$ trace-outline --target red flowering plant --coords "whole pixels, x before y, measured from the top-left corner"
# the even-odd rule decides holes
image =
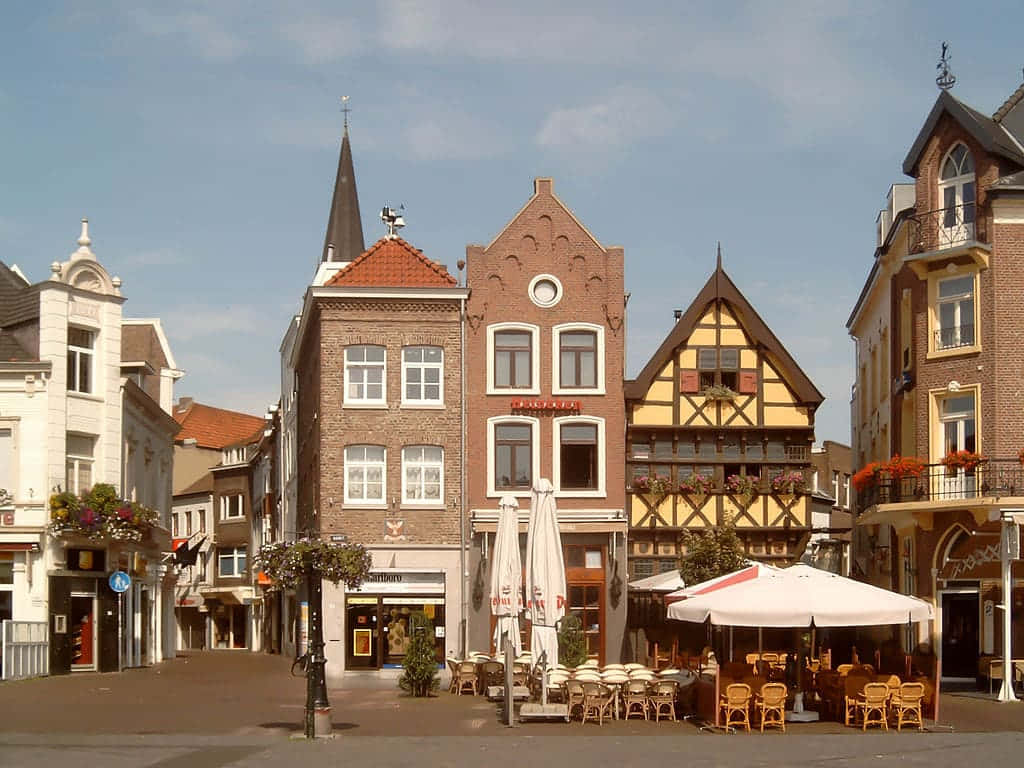
[[[725,488],[728,492],[740,496],[751,497],[756,493],[757,478],[744,474],[732,474],[725,479]]]
[[[644,475],[633,478],[632,487],[634,491],[641,493],[659,495],[663,495],[671,490],[671,481],[669,477],[656,474],[652,476]]]
[[[772,476],[771,483],[771,488],[773,492],[786,495],[796,495],[803,492],[806,487],[806,479],[803,472],[798,470],[784,470]]]
[[[927,464],[921,460],[915,457],[902,457],[897,454],[892,457],[889,461],[882,465],[883,470],[891,477],[895,480],[900,480],[904,478],[918,478],[923,476],[927,470]]]
[[[680,481],[678,488],[679,492],[690,495],[705,496],[714,490],[714,481],[712,477],[691,472],[688,476]]]
[[[949,453],[940,460],[943,466],[949,469],[962,469],[966,472],[971,472],[979,464],[985,461],[985,457],[980,454],[971,451],[963,450],[957,450]]]
[[[96,485],[87,493],[81,496],[66,491],[50,496],[50,519],[49,530],[53,536],[76,535],[91,539],[111,539],[125,541],[140,541],[147,530],[158,522],[158,513],[138,503],[120,499],[112,485],[100,483]]]
[[[878,485],[879,477],[883,474],[884,468],[883,463],[875,461],[868,464],[853,475],[852,482],[855,489],[858,493],[862,493],[867,489]]]

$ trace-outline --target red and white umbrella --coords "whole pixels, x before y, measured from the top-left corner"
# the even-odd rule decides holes
[[[499,502],[499,514],[491,564],[490,602],[492,615],[497,618],[494,639],[497,650],[501,654],[506,636],[512,641],[516,655],[521,654],[522,648],[519,626],[519,614],[523,610],[522,583],[522,568],[519,544],[518,517],[518,503],[512,495],[504,495]]]
[[[547,666],[552,669],[558,662],[558,647],[556,622],[564,616],[567,602],[565,572],[553,485],[546,479],[540,479],[532,490],[526,552],[527,564],[526,577],[527,611],[532,623],[531,644],[532,657],[536,663],[545,651]]]

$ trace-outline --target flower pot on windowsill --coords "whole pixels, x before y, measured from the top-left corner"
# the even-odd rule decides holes
[[[704,389],[702,393],[705,400],[725,402],[733,402],[739,394],[728,387],[720,385],[714,385]]]

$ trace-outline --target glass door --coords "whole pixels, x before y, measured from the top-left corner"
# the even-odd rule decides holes
[[[347,656],[347,668],[377,669],[380,665],[379,658],[379,622],[378,597],[347,597],[346,612],[346,626],[348,631]]]
[[[959,451],[976,452],[976,440],[975,403],[973,393],[945,398],[941,402],[942,451],[944,457]],[[945,468],[942,477],[942,498],[965,498],[975,496],[977,491],[976,472],[974,468],[968,470],[962,467],[950,466]]]
[[[69,630],[72,642],[72,670],[96,670],[97,652],[97,621],[96,596],[93,594],[71,593],[71,614],[69,618]]]

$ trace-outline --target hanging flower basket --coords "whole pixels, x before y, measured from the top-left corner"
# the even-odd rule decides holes
[[[634,478],[632,482],[632,487],[635,492],[657,496],[663,496],[671,490],[671,482],[670,478],[660,475],[650,476],[645,475]]]
[[[738,397],[738,393],[726,386],[722,385],[712,385],[704,389],[702,394],[706,400],[713,401],[721,401],[732,402]]]
[[[961,469],[968,473],[972,472],[978,465],[986,460],[984,456],[974,452],[963,450],[950,452],[940,460],[942,465],[949,469]]]
[[[771,488],[774,494],[784,497],[794,497],[804,492],[806,485],[806,480],[802,471],[794,470],[789,470],[777,473],[771,480]]]
[[[707,497],[714,489],[714,480],[710,477],[691,472],[688,476],[680,481],[678,488],[679,493],[686,495],[698,508],[702,506],[704,501]]]
[[[757,478],[749,476],[745,474],[733,474],[726,478],[725,483],[725,489],[739,500],[744,507],[748,505],[757,494]]]
[[[80,496],[67,491],[52,495],[49,500],[50,512],[49,532],[55,536],[78,536],[94,540],[141,541],[146,533],[160,520],[156,511],[135,502],[120,499],[112,485],[100,483],[94,486],[87,494]]]
[[[1023,467],[1024,465],[1024,448],[1023,448],[1018,452],[1017,457],[1019,462]]]
[[[254,565],[257,571],[262,571],[272,582],[266,589],[273,591],[285,588],[294,589],[305,579],[307,566],[323,578],[335,584],[342,582],[350,589],[356,588],[368,577],[372,563],[371,556],[361,544],[333,544],[318,538],[306,538],[291,542],[277,542],[263,546],[254,558]]]

